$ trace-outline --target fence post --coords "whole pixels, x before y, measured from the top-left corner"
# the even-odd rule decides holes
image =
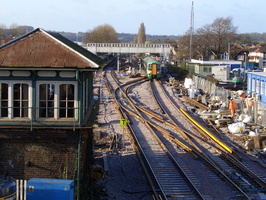
[[[16,180],[16,200],[19,200],[19,180]]]

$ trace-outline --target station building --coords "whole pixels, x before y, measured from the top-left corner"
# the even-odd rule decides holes
[[[38,28],[20,37],[0,46],[0,159],[0,174],[4,174],[8,172],[16,179],[44,178],[65,179],[72,179],[79,185],[88,175],[88,167],[91,157],[92,117],[96,103],[93,98],[93,73],[101,68],[103,64],[103,60],[94,54],[69,40],[57,33],[52,32],[48,32]],[[9,162],[12,161],[14,168],[10,168]]]

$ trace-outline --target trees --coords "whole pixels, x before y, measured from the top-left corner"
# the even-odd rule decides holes
[[[118,43],[118,39],[117,34],[115,30],[111,25],[105,24],[104,25],[100,25],[95,28],[85,36],[84,42],[87,43]]]
[[[10,25],[10,36],[13,37],[17,36],[18,34],[18,25],[14,23]]]
[[[144,23],[141,23],[138,33],[137,43],[140,44],[144,44],[146,41],[146,36]]]
[[[236,35],[237,27],[233,26],[232,24],[232,20],[231,16],[226,18],[219,18],[215,19],[213,23],[209,24],[206,25],[201,28],[198,29],[193,36],[193,42],[192,46],[194,58],[198,58],[207,57],[211,55],[216,55],[216,59],[221,59],[220,55],[225,54],[223,53],[228,53],[228,44],[234,41],[236,37]],[[180,46],[185,47],[183,48],[189,49],[189,38],[187,34],[181,38],[180,42]]]
[[[6,37],[6,25],[2,24],[0,24],[0,38],[2,38]]]
[[[228,18],[217,18],[211,25],[211,32],[213,36],[212,41],[214,50],[216,51],[218,55],[219,55],[227,51],[228,47],[228,43],[232,42],[236,36],[236,32],[237,28],[232,25],[232,18],[230,17],[226,17]]]
[[[20,36],[28,32],[33,30],[34,28],[30,26],[18,26],[18,25],[14,23],[10,25],[9,30],[6,25],[2,24],[0,24],[0,37],[5,38],[3,37],[11,38],[15,38]]]

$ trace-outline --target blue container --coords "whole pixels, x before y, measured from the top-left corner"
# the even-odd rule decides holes
[[[28,181],[27,186],[27,200],[74,200],[74,180],[51,179],[37,178],[33,178]]]

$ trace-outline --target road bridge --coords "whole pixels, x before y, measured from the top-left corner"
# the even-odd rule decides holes
[[[120,54],[135,53],[156,53],[164,55],[166,57],[168,57],[171,51],[171,45],[169,44],[144,44],[126,43],[87,43],[87,44],[83,46],[85,48],[91,52],[95,53],[95,54],[99,52],[102,53],[116,53]]]

